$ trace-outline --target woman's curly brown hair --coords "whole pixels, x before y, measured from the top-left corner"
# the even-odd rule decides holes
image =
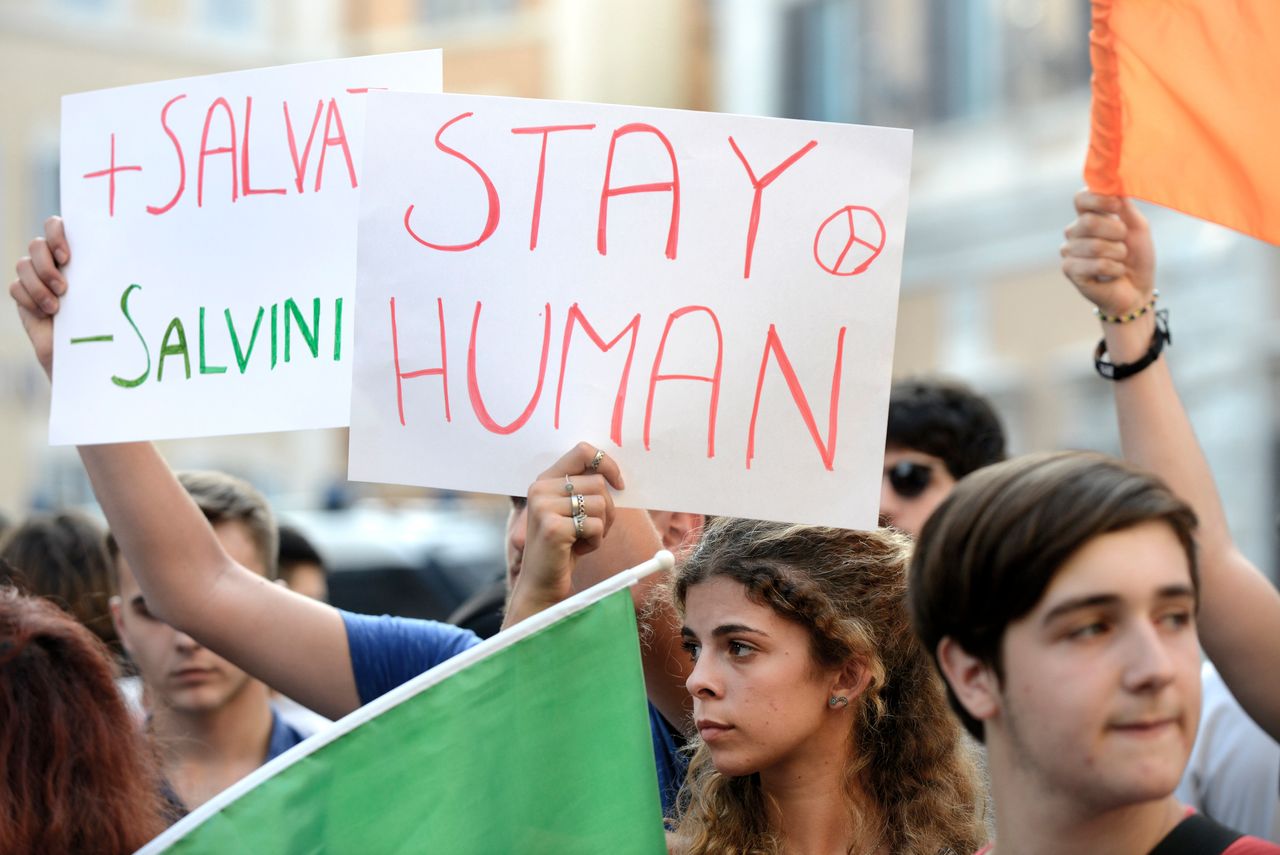
[[[906,572],[912,544],[906,536],[887,530],[869,532],[724,518],[711,523],[694,553],[677,570],[671,582],[673,603],[682,615],[689,587],[721,575],[743,584],[748,598],[809,629],[815,663],[830,669],[855,660],[871,672],[868,687],[857,699],[852,733],[857,750],[847,759],[845,795],[859,838],[896,855],[931,855],[973,852],[982,842],[981,791],[972,754],[952,713],[930,656],[915,639],[906,608]],[[706,745],[696,739],[686,781],[678,799],[674,843],[687,853],[778,853],[782,844],[775,830],[770,828],[758,774],[727,778],[716,771]]]

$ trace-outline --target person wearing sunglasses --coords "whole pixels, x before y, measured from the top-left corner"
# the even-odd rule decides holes
[[[916,537],[930,515],[949,494],[957,481],[968,473],[1005,459],[1005,440],[1003,428],[991,404],[985,398],[955,381],[930,378],[911,378],[895,382],[890,395],[880,515],[880,522]]]

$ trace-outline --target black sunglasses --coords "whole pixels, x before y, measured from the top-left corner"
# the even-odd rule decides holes
[[[931,482],[933,469],[932,465],[903,460],[893,465],[887,472],[890,485],[896,494],[905,499],[912,499],[921,495]]]

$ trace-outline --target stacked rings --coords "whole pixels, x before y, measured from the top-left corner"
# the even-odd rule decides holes
[[[572,517],[575,533],[575,539],[581,539],[585,534],[585,523],[588,517],[585,513],[577,513]]]

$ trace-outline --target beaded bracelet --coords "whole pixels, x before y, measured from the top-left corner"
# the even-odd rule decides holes
[[[1153,291],[1151,300],[1145,305],[1138,309],[1131,312],[1119,315],[1109,315],[1104,313],[1095,306],[1094,312],[1098,319],[1105,323],[1111,323],[1122,324],[1134,321],[1153,310],[1159,297],[1158,289]]]

